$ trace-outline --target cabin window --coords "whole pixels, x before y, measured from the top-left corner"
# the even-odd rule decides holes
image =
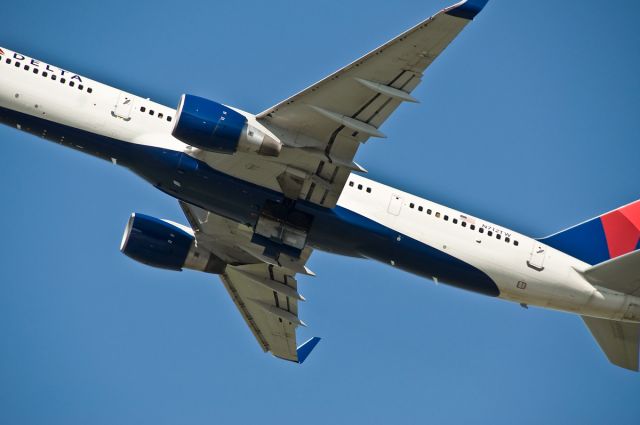
[[[154,111],[153,110],[149,110],[149,115],[153,116],[154,115]]]
[[[44,77],[47,77],[48,75],[49,74],[45,71],[43,71],[41,75]]]
[[[82,84],[79,84],[78,87],[79,90],[83,90],[83,88],[84,88]]]
[[[509,237],[505,237],[505,242],[508,243],[510,242],[510,238]]]
[[[475,225],[471,224],[473,225],[470,225],[470,229],[473,230],[475,230]]]
[[[501,238],[501,234],[496,234],[496,237],[499,241]]]
[[[440,212],[436,212],[435,215],[435,217],[440,218]]]
[[[368,192],[366,193],[371,193],[372,191],[373,190],[369,187],[367,187],[366,191]]]
[[[21,63],[20,65],[20,62],[15,62],[15,67],[20,67]]]
[[[427,214],[430,215],[432,214],[432,210],[431,209],[427,209]]]
[[[55,81],[57,78],[58,77],[54,74],[52,74],[51,77],[51,79]]]
[[[11,64],[11,59],[9,58],[7,58],[6,61],[7,64]]]
[[[457,222],[459,221],[455,218],[451,221],[455,224],[459,223]]]
[[[75,86],[75,82],[74,81],[70,81],[69,84],[70,87],[74,87]]]
[[[418,209],[421,213],[423,211],[423,207],[421,206],[419,206]]]
[[[61,78],[60,81],[63,85],[66,81],[66,79],[65,78]]]
[[[172,117],[171,116],[167,116],[167,121],[170,122],[172,121]]]
[[[519,242],[516,240],[514,240],[514,245],[517,246],[519,245]]]
[[[484,228],[480,227],[482,228],[479,228],[479,233],[484,233]]]
[[[33,73],[37,75],[39,72],[38,68],[34,68],[33,71]]]
[[[92,88],[88,88],[87,91],[88,93],[92,93],[93,89]]]
[[[162,113],[159,113],[158,116],[158,118],[162,119],[164,116]]]
[[[447,221],[449,220],[449,216],[448,215],[444,215],[444,220]]]
[[[30,69],[29,65],[24,65],[24,69],[28,71]]]
[[[362,184],[359,184],[358,186],[358,190],[362,190],[363,187]]]
[[[467,225],[468,224],[464,221],[461,223],[462,227],[466,227]]]
[[[414,203],[410,203],[410,208],[412,208],[412,210],[415,206],[415,204]]]
[[[143,112],[147,111],[146,110],[146,107],[142,106],[141,108],[140,106],[140,111]]]
[[[487,232],[488,236],[492,236],[493,234],[493,232],[491,231],[489,231]]]
[[[354,182],[352,181],[350,181],[349,184],[350,187],[353,187],[354,186]]]

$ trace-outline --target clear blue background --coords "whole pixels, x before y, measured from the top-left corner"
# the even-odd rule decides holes
[[[319,277],[299,279],[307,300],[300,315],[311,326],[298,332],[301,339],[317,334],[325,339],[302,367],[264,356],[217,278],[192,272],[170,273],[136,264],[117,251],[128,214],[137,211],[185,222],[176,202],[123,169],[5,127],[0,129],[2,243],[0,247],[0,424],[22,424],[403,423],[579,424],[640,423],[640,376],[609,365],[578,317],[504,302],[435,284],[380,264],[315,253],[309,264]],[[423,103],[404,106],[383,128],[390,138],[370,141],[357,155],[372,177],[537,237],[548,234],[640,198],[638,179],[640,112],[640,3],[629,1],[493,1],[428,71],[416,94]],[[256,113],[328,74],[448,4],[445,0],[352,1],[137,2],[8,1],[3,3],[0,25],[0,45],[173,106],[182,92],[203,95]]]

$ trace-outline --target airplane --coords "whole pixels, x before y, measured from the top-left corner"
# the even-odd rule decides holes
[[[120,248],[126,256],[149,266],[176,271],[190,269],[218,276],[262,350],[290,362],[303,363],[321,338],[315,337],[298,346],[296,328],[307,325],[300,319],[299,307],[305,299],[298,290],[296,276],[315,275],[306,264],[313,250],[378,261],[436,282],[521,304],[580,314],[607,358],[615,365],[637,372],[640,336],[640,200],[539,240],[362,176],[367,171],[353,160],[359,148],[371,138],[385,138],[380,127],[402,103],[418,102],[412,94],[429,66],[486,5],[488,0],[464,0],[446,8],[318,82],[258,114],[254,114],[191,94],[183,94],[176,110],[5,48],[0,48],[0,121],[4,124],[127,168],[161,191],[178,200],[189,225],[134,212],[128,219]]]

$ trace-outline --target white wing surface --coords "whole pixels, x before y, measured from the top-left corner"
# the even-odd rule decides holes
[[[298,176],[303,182],[299,192],[300,197],[324,206],[331,207],[335,205],[350,172],[361,168],[352,162],[358,147],[372,137],[377,138],[385,137],[380,128],[401,103],[417,101],[411,94],[421,81],[423,73],[429,66],[486,4],[486,0],[471,0],[460,2],[441,11],[367,54],[297,94],[266,110],[257,116],[258,121],[279,135],[287,133],[286,141],[293,143],[307,155],[289,155],[289,166],[302,171]]]
[[[640,324],[636,323],[627,323],[604,319],[594,318],[583,316],[584,321],[610,362],[618,366],[634,371],[639,371],[639,366]]]
[[[262,256],[263,247],[251,243],[252,230],[222,217],[192,205],[181,202],[182,207],[194,231],[197,244],[211,252],[228,264],[221,278],[233,301],[256,339],[264,351],[286,360],[302,363],[319,339],[314,337],[298,348],[296,336],[296,327],[304,325],[298,314],[298,304],[305,299],[299,294],[295,277],[296,273],[311,273],[304,265],[312,251],[307,247],[298,260],[281,255],[278,261]]]

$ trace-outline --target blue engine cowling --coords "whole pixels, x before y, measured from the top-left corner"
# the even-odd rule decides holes
[[[282,147],[281,143],[263,132],[249,125],[246,117],[234,110],[217,102],[196,96],[185,94],[181,98],[177,111],[175,125],[172,134],[175,138],[187,144],[208,151],[226,154],[232,154],[238,151],[253,152],[267,156],[278,156]]]
[[[150,266],[165,269],[178,271],[183,269],[194,240],[193,236],[176,226],[156,218],[141,214],[133,213],[128,221],[122,241],[120,249],[127,256],[137,261]]]

